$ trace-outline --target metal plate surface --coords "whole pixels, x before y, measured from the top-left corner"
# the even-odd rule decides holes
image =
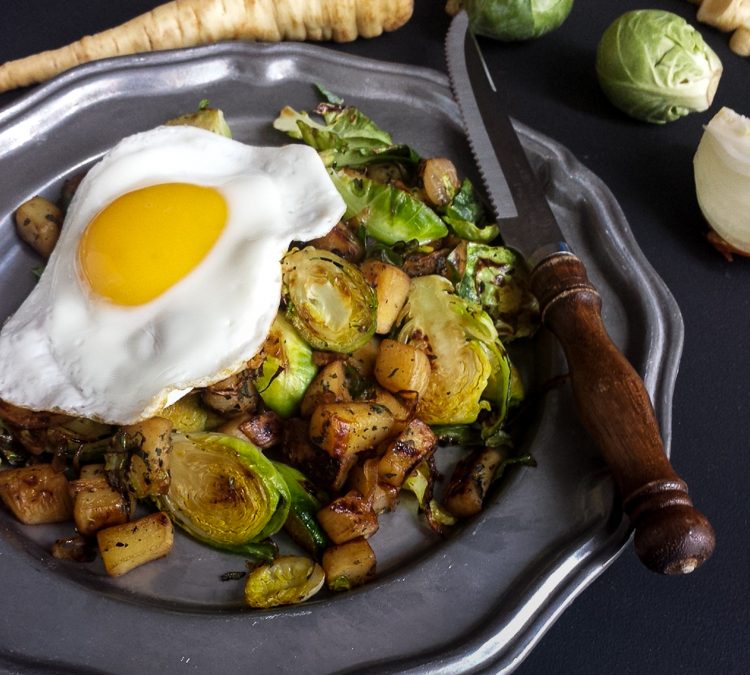
[[[516,471],[480,516],[465,523],[442,541],[421,527],[409,503],[385,519],[372,541],[380,562],[378,580],[352,593],[323,597],[289,609],[254,611],[240,607],[241,582],[219,582],[221,573],[242,568],[242,560],[207,549],[180,536],[171,555],[113,581],[97,565],[79,566],[54,560],[47,552],[56,528],[22,526],[0,510],[0,582],[4,611],[0,620],[0,668],[12,672],[276,672],[280,673],[383,672],[446,673],[513,670],[562,611],[620,552],[631,534],[618,506],[612,479],[575,419],[570,389],[560,387],[545,398],[525,439],[539,466]],[[13,312],[35,283],[31,270],[40,262],[17,241],[11,219],[14,208],[35,193],[57,196],[62,180],[87,166],[121,138],[196,107],[203,98],[223,109],[237,139],[262,146],[286,142],[270,125],[282,105],[309,110],[318,101],[312,84],[320,83],[361,108],[399,141],[410,143],[424,155],[444,155],[455,159],[460,171],[477,179],[446,77],[434,71],[355,58],[320,47],[294,44],[264,45],[229,43],[209,47],[103,61],[74,70],[39,88],[0,114],[0,318]],[[569,242],[581,257],[604,300],[604,319],[613,337],[644,378],[669,448],[672,394],[682,345],[682,320],[673,298],[638,249],[618,204],[604,184],[555,141],[517,123],[521,137]],[[542,333],[526,351],[532,385],[564,372],[563,358],[550,336]]]

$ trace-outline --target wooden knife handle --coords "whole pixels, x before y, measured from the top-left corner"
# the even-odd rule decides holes
[[[594,440],[612,471],[623,497],[623,508],[630,518],[635,531],[634,543],[639,558],[650,569],[663,574],[682,574],[691,572],[710,556],[715,546],[715,535],[711,525],[704,515],[694,508],[685,483],[675,472],[666,456],[651,402],[640,377],[611,340],[601,318],[601,298],[589,281],[584,266],[578,258],[568,252],[554,254],[542,260],[532,272],[531,285],[540,303],[543,322],[559,340],[567,359],[574,396],[582,423]]]

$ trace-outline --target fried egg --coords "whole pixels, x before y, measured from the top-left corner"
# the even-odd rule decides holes
[[[123,139],[83,179],[69,208],[59,240],[35,289],[0,331],[0,399],[31,409],[62,412],[115,424],[128,424],[151,416],[195,387],[207,386],[241,369],[262,344],[279,307],[281,284],[280,260],[293,240],[305,241],[328,233],[346,209],[315,150],[307,146],[252,147],[195,127],[165,126]]]

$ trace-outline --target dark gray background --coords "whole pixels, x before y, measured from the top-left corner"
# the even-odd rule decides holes
[[[718,547],[711,561],[685,578],[662,578],[643,569],[632,551],[626,551],[560,618],[520,668],[521,673],[573,672],[584,673],[744,673],[750,665],[750,556],[748,552],[748,512],[745,506],[748,443],[746,434],[750,325],[750,262],[741,259],[729,264],[705,242],[705,227],[695,200],[691,162],[704,126],[722,104],[750,116],[750,60],[733,55],[727,48],[727,36],[697,23],[695,6],[683,0],[652,0],[647,3],[578,0],[568,20],[558,31],[533,42],[512,45],[484,42],[491,71],[508,87],[511,112],[520,121],[560,141],[607,183],[625,212],[640,247],[677,299],[685,321],[685,346],[674,399],[672,454],[674,466],[688,483],[695,503],[707,514],[717,531]],[[661,127],[632,121],[611,107],[600,92],[594,74],[594,54],[600,34],[623,10],[645,7],[666,9],[682,15],[697,26],[724,63],[724,72],[712,109]],[[0,62],[65,43],[120,22],[160,4],[153,0],[48,2],[44,0],[4,0],[0,28]],[[443,37],[448,24],[443,0],[417,0],[414,18],[398,32],[337,48],[353,54],[444,70]],[[8,104],[24,92],[0,94],[0,106]]]

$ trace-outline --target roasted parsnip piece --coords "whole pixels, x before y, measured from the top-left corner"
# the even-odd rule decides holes
[[[431,368],[429,358],[425,352],[412,345],[389,339],[384,339],[380,344],[377,357],[375,362],[374,375],[379,384],[390,392],[414,391],[423,396],[427,389],[430,380]]]
[[[56,471],[50,464],[40,464],[27,467],[11,469],[0,472],[0,499],[21,523],[29,525],[63,522],[70,519],[72,514],[72,502],[70,497],[68,481],[64,474]]]
[[[341,257],[350,262],[357,263],[363,259],[365,252],[364,246],[360,240],[354,228],[343,222],[339,222],[331,231],[322,237],[312,240],[308,244],[318,249],[326,250],[336,254]]]
[[[128,522],[132,504],[118,491],[111,487],[106,478],[103,464],[85,465],[81,470],[79,478],[70,482],[70,490],[73,501],[73,519],[77,530],[83,535],[91,535],[103,528]]]
[[[376,561],[375,554],[367,540],[363,538],[358,538],[343,544],[332,546],[325,551],[321,563],[326,575],[326,583],[328,588],[333,591],[345,591],[365,583],[375,575]]]
[[[246,412],[254,411],[257,407],[259,402],[259,395],[252,381],[252,372],[246,369],[208,387],[203,391],[203,402],[212,409],[223,415],[236,415]]]
[[[42,196],[36,196],[19,206],[15,213],[16,229],[21,239],[28,244],[45,259],[49,257],[58,240],[63,219],[63,212],[53,203]]]
[[[379,459],[378,466],[379,480],[384,483],[399,488],[413,469],[421,462],[433,454],[436,448],[437,438],[429,426],[417,418],[414,418],[397,438],[389,444],[385,452]]]
[[[380,341],[379,337],[373,336],[366,344],[353,352],[349,356],[349,363],[364,377],[371,377],[374,370],[374,366]]]
[[[262,412],[234,417],[217,427],[216,431],[244,440],[248,440],[259,448],[266,449],[282,443],[283,433],[283,422],[279,415],[269,409]]]
[[[316,408],[321,404],[351,402],[352,398],[347,385],[346,363],[342,358],[331,362],[321,369],[308,387],[302,400],[300,408],[301,415],[306,418],[311,416]]]
[[[385,407],[371,402],[350,402],[319,405],[315,410],[310,420],[309,435],[312,442],[327,452],[330,456],[351,467],[356,459],[356,455],[375,447],[390,435],[394,422],[394,415]]]
[[[359,493],[353,490],[334,500],[317,513],[318,521],[334,544],[340,544],[359,537],[367,538],[376,532],[378,528],[378,520],[370,502]]]
[[[137,520],[97,531],[97,541],[106,572],[111,576],[119,576],[141,565],[167,555],[173,546],[173,526],[168,516],[162,512],[157,512]]]
[[[438,157],[425,159],[420,166],[420,173],[426,198],[434,206],[443,207],[449,204],[460,187],[460,182],[455,165],[447,158]]]
[[[386,334],[390,331],[397,317],[407,298],[411,281],[410,277],[400,269],[390,264],[374,260],[369,260],[361,265],[362,273],[370,284],[376,289],[377,303],[377,311],[376,334]]]
[[[396,395],[377,385],[375,391],[375,395],[371,402],[385,406],[394,415],[394,420],[393,433],[396,434],[401,432],[415,415],[419,395],[415,392],[401,392]]]
[[[501,462],[505,459],[507,452],[503,447],[487,447],[475,451],[460,461],[456,466],[446,489],[443,505],[456,517],[463,518],[475,515],[481,511],[483,503],[496,471]]]
[[[279,415],[269,409],[260,413],[250,415],[245,421],[241,423],[239,428],[252,443],[258,447],[264,449],[272,447],[280,443],[282,438],[283,421]]]
[[[283,461],[299,470],[309,478],[317,486],[339,492],[345,481],[352,462],[348,457],[334,458],[325,451],[311,443],[308,434],[308,426],[306,422],[298,418],[292,418],[284,423],[282,443],[279,448],[280,457]]]

